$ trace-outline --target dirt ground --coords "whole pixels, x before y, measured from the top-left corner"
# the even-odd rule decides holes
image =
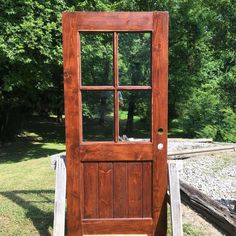
[[[187,206],[183,204],[182,205],[182,216],[183,224],[189,224],[193,226],[197,229],[202,232],[204,236],[222,236],[226,235],[222,233],[209,223],[197,213]]]

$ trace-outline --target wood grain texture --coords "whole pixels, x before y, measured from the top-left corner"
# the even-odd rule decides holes
[[[63,52],[64,74],[64,88],[65,106],[65,110],[66,142],[66,151],[67,159],[66,161],[67,175],[67,234],[68,236],[77,235],[82,235],[81,218],[81,211],[80,204],[81,198],[79,190],[80,188],[80,174],[79,145],[79,141],[80,141],[78,136],[80,127],[79,122],[79,117],[81,116],[81,112],[78,106],[79,102],[78,89],[78,75],[79,71],[78,62],[78,57],[77,53],[78,49],[77,40],[77,31],[73,30],[76,25],[76,17],[72,15],[63,14]]]
[[[74,14],[77,19],[77,30],[80,31],[152,31],[153,27],[153,23],[152,19],[153,15],[153,12],[131,12],[133,13],[127,12],[76,12],[72,13],[66,13],[69,14]]]
[[[128,214],[127,203],[127,164],[126,162],[117,162],[113,164],[115,166],[113,167],[114,173],[114,218],[120,218],[127,217]]]
[[[84,215],[83,219],[92,219],[105,218],[109,219],[114,218],[150,218],[151,214],[152,198],[151,200],[152,174],[152,169],[151,162],[133,162],[86,162],[83,164],[84,194]]]
[[[213,199],[212,199],[197,189],[181,181],[180,183],[181,195],[181,200],[192,208],[198,213],[204,217],[207,221],[211,223],[220,229],[226,234],[224,235],[235,236],[236,234],[236,216],[233,212],[228,210],[224,205],[217,201]]]
[[[82,224],[83,228],[84,234],[112,234],[110,233],[117,234],[132,234],[136,233],[140,234],[144,233],[148,233],[152,232],[153,223],[152,219],[100,219],[95,219],[93,220],[83,220]]]
[[[153,147],[151,143],[141,144],[143,143],[132,143],[128,144],[120,143],[114,144],[116,143],[109,143],[105,144],[95,142],[91,144],[84,144],[80,146],[80,152],[81,160],[84,161],[129,161],[152,160],[153,157],[152,154]]]
[[[143,217],[151,217],[152,215],[152,163],[150,162],[144,162],[142,165],[142,191],[143,197],[142,195],[143,203]]]
[[[108,163],[100,162],[99,165],[98,187],[99,186],[98,192],[99,212],[99,218],[112,218],[113,216],[113,167],[112,163]]]
[[[63,49],[65,92],[66,138],[67,166],[67,227],[69,236],[86,234],[113,233],[146,233],[159,236],[166,235],[166,200],[167,178],[167,97],[168,89],[167,85],[168,69],[168,12],[76,12],[63,14]],[[116,38],[118,32],[130,32],[135,31],[152,32],[152,86],[118,86],[118,70],[115,81],[114,86],[81,86],[80,80],[81,76],[80,69],[80,40],[78,31],[113,31]],[[82,142],[82,111],[81,90],[112,90],[116,93],[125,90],[152,90],[152,142],[118,142],[118,131],[114,142]],[[115,113],[118,114],[118,94],[115,94]],[[157,150],[157,143],[163,143],[164,147],[162,150]],[[163,128],[164,132],[161,136],[156,132],[158,128]],[[114,66],[118,59],[114,52]],[[119,46],[115,44],[114,48]]]
[[[84,182],[84,218],[98,218],[98,163],[85,163],[84,166],[83,170],[84,174],[83,176]]]
[[[127,170],[128,184],[128,217],[131,218],[141,218],[142,216],[142,165],[141,163],[133,162],[134,163],[129,163]]]
[[[168,92],[168,12],[154,12],[154,30],[152,34],[152,81],[153,123],[152,133],[154,149],[153,170],[153,210],[154,230],[153,234],[159,236],[166,235],[167,227],[166,199],[167,183],[167,136],[168,132],[167,128],[168,118],[168,98],[167,100]],[[158,135],[157,130],[162,127],[164,131],[162,135]],[[160,143],[164,144],[162,150],[158,150],[156,146]]]

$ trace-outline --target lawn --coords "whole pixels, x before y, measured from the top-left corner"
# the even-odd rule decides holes
[[[50,155],[60,152],[65,150],[64,131],[64,126],[55,122],[54,118],[46,119],[35,117],[32,118],[23,125],[23,129],[21,133],[14,142],[5,145],[0,147],[0,236],[30,236],[39,235],[43,236],[52,235],[53,215],[54,190],[55,174],[50,165]],[[203,235],[191,225],[185,223],[184,227],[185,235]],[[169,235],[171,235],[169,230]]]
[[[54,183],[55,179],[54,172],[50,166],[50,159],[49,155],[65,150],[64,139],[64,126],[58,124],[51,119],[48,120],[35,118],[24,124],[24,130],[14,143],[10,143],[1,147],[0,152],[0,236],[26,235],[25,236],[41,235],[43,236],[52,235],[53,213],[54,191]]]

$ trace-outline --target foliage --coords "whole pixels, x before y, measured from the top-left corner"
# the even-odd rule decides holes
[[[9,138],[14,134],[8,131],[12,123],[19,124],[21,119],[13,115],[16,108],[19,113],[37,113],[47,115],[51,113],[56,114],[59,121],[63,111],[62,46],[61,35],[61,11],[157,11],[164,10],[169,11],[170,18],[169,37],[169,120],[178,119],[183,121],[185,131],[191,136],[201,136],[205,135],[213,137],[218,140],[234,141],[232,130],[233,120],[236,110],[236,97],[235,93],[236,85],[236,46],[235,42],[236,24],[236,2],[232,0],[187,1],[183,0],[169,1],[159,0],[121,1],[107,0],[78,1],[70,0],[63,1],[21,0],[14,1],[6,0],[0,0],[0,23],[0,108],[1,112],[0,125],[1,129],[0,140],[6,139],[5,134],[9,133]],[[123,83],[145,83],[149,77],[148,64],[147,41],[144,36],[132,37],[128,35],[120,39],[120,54],[119,58],[120,78]],[[82,63],[83,75],[89,82],[105,83],[97,78],[112,79],[112,46],[110,42],[110,37],[97,35],[93,38],[81,37],[82,44],[87,39],[88,45],[81,48],[85,59]],[[148,118],[149,112],[143,99],[138,106],[132,111],[144,119]],[[92,116],[95,112],[86,103],[86,116]],[[139,74],[139,81],[135,81],[135,73]],[[10,117],[11,122],[6,122],[6,117]],[[230,131],[231,135],[225,135]]]
[[[219,140],[223,140],[227,142],[236,142],[236,114],[231,108],[227,107],[227,108],[221,110],[221,116],[222,120],[220,124],[218,124],[219,134]]]
[[[184,235],[189,236],[204,236],[206,232],[201,231],[203,230],[196,229],[193,225],[189,224],[183,224],[183,227]]]
[[[188,101],[183,109],[183,125],[185,133],[192,137],[196,136],[201,137],[212,138],[219,141],[236,142],[236,113],[228,106],[221,102],[221,97],[219,91],[220,87],[216,84],[210,83],[212,84],[207,84],[201,87],[199,90],[197,89],[194,91],[192,97]]]

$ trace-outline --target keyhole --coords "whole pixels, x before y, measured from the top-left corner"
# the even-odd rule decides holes
[[[159,128],[157,131],[158,135],[162,135],[164,131],[163,128]]]

